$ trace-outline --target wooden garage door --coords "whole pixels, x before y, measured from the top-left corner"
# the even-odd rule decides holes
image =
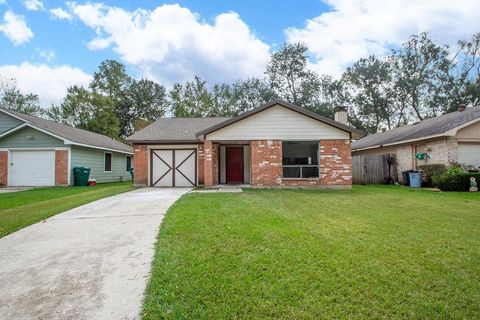
[[[151,150],[151,186],[164,187],[187,187],[196,186],[197,183],[196,178],[197,176],[196,149],[171,149],[167,150]]]
[[[458,146],[458,162],[462,164],[471,165],[475,167],[480,167],[480,143],[459,143]]]
[[[55,151],[38,150],[24,150],[20,151],[11,151],[10,170],[10,186],[51,186],[55,185]]]

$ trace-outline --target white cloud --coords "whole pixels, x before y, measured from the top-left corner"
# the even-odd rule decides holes
[[[3,22],[0,26],[0,32],[3,32],[6,37],[12,41],[14,45],[19,45],[23,43],[28,42],[34,35],[31,29],[27,25],[23,16],[17,15],[10,11],[6,11],[3,17]]]
[[[136,67],[146,76],[166,84],[192,78],[195,73],[210,81],[227,81],[245,77],[262,75],[265,65],[269,58],[269,46],[258,39],[235,12],[219,14],[211,24],[201,20],[199,16],[189,10],[178,5],[162,5],[152,11],[141,9],[130,12],[120,8],[111,7],[97,3],[89,3],[82,5],[72,4],[70,7],[76,17],[96,32],[96,37],[87,44],[91,50],[104,49],[111,46],[123,61]]]
[[[316,59],[313,68],[320,72],[338,74],[348,65],[363,57],[373,54],[381,55],[387,53],[389,47],[398,45],[407,40],[409,35],[422,32],[429,32],[434,39],[443,43],[454,44],[457,40],[470,37],[475,33],[480,31],[478,22],[480,18],[480,0],[437,0],[433,1],[415,0],[398,0],[394,1],[376,0],[326,0],[333,10],[321,14],[315,18],[307,21],[303,28],[291,28],[284,31],[289,42],[301,41],[307,45],[310,51]]]
[[[37,47],[36,49],[35,47],[35,52],[37,52],[39,56],[47,62],[50,62],[55,59],[56,55],[55,56],[55,51],[52,49],[47,49],[43,50]]]
[[[7,4],[7,1],[5,0],[0,0],[0,4]]]
[[[24,6],[29,10],[33,11],[37,11],[43,9],[44,7],[43,2],[39,0],[25,0],[24,2]]]
[[[54,19],[63,20],[72,20],[73,18],[73,17],[70,13],[65,10],[61,8],[55,8],[50,10],[51,17]]]
[[[23,92],[38,94],[43,107],[48,107],[52,104],[59,104],[67,92],[67,87],[73,85],[80,85],[87,86],[91,80],[91,76],[77,68],[67,65],[51,67],[43,64],[33,64],[26,62],[19,65],[6,65],[0,66],[0,77],[4,77],[8,79],[12,78],[16,79],[17,84],[19,88]]]

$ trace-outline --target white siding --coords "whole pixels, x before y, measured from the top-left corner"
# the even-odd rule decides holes
[[[262,140],[266,139],[279,140],[311,140],[334,139],[349,139],[349,133],[332,126],[310,118],[281,106],[278,105],[267,109],[207,135],[206,139],[220,141],[245,140]]]
[[[250,146],[244,146],[244,182],[246,183],[250,183]]]
[[[224,146],[220,146],[220,151],[219,155],[220,159],[220,182],[221,184],[225,184],[226,182],[226,147]]]

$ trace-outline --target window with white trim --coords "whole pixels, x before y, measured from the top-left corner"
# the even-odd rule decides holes
[[[283,174],[283,178],[294,178],[298,179],[307,178],[319,178],[319,141],[282,141],[282,154]]]
[[[132,166],[132,157],[127,155],[126,158],[126,171],[129,172],[131,170]]]
[[[112,153],[106,153],[108,152],[104,153],[104,171],[107,172],[111,172],[112,170]]]

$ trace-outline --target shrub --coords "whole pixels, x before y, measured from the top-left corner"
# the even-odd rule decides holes
[[[454,168],[449,169],[446,173],[438,175],[433,176],[433,185],[443,191],[469,191],[470,183],[470,178],[474,176],[478,184],[480,181],[480,173],[473,173],[465,172],[458,168],[454,167]]]
[[[421,165],[417,167],[418,169],[422,171],[422,185],[428,187],[429,187],[433,186],[432,177],[436,175],[440,175],[445,173],[447,170],[446,166],[443,164],[430,164],[426,165]]]

